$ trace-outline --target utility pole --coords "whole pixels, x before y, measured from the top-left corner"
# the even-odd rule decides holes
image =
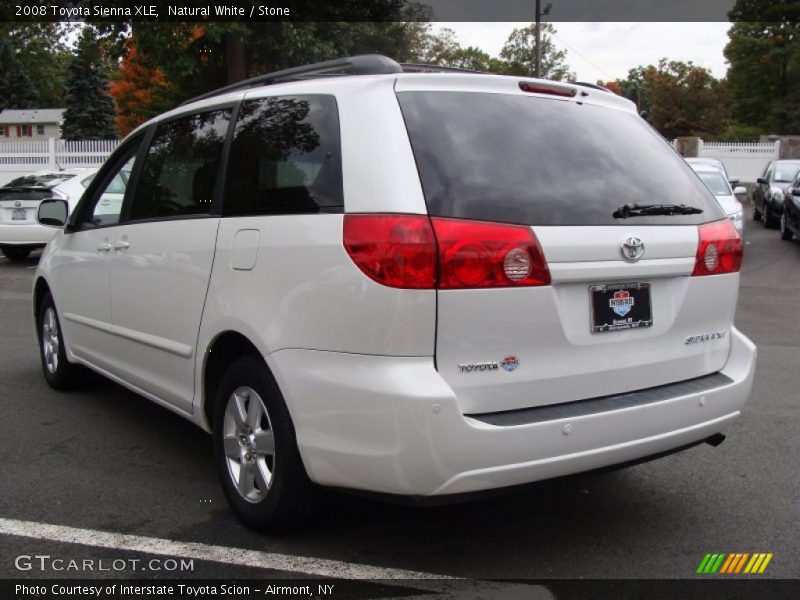
[[[535,0],[535,42],[534,57],[535,71],[534,75],[537,79],[541,77],[541,31],[540,33],[542,16],[548,16],[552,8],[552,3],[548,3],[543,11],[541,8],[541,0]]]

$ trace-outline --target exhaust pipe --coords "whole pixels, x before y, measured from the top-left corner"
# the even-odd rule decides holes
[[[714,447],[718,446],[726,439],[725,435],[721,433],[717,433],[709,437],[705,440],[706,443]]]

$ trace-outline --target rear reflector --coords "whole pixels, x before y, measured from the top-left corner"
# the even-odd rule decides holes
[[[740,271],[742,259],[742,241],[736,229],[730,220],[726,219],[698,226],[699,238],[695,265],[692,275],[696,276],[715,275]]]
[[[344,217],[344,246],[354,263],[368,276],[377,282],[390,287],[412,289],[453,289],[540,286],[550,284],[550,274],[542,251],[531,229],[525,226],[410,215],[365,215],[351,214]]]

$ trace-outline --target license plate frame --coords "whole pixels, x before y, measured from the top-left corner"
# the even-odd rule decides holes
[[[12,221],[27,221],[27,208],[13,208],[11,218]]]
[[[653,325],[651,283],[636,281],[632,282],[597,284],[589,286],[590,314],[590,330],[592,334],[596,334],[650,327]]]

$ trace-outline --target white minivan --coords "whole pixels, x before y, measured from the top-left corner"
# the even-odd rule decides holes
[[[756,347],[733,325],[742,256],[741,238],[714,198],[676,152],[639,117],[633,103],[601,89],[518,77],[465,73],[411,72],[383,56],[361,56],[261,76],[190,101],[134,130],[101,169],[70,218],[62,200],[43,201],[38,220],[61,229],[47,246],[34,277],[33,307],[45,379],[58,390],[72,385],[81,366],[88,367],[213,432],[215,457],[225,494],[242,521],[266,531],[290,527],[310,512],[321,485],[420,501],[447,498],[651,458],[704,442],[717,445],[748,399],[753,381]],[[118,172],[130,171],[120,211],[103,210],[103,199]]]

